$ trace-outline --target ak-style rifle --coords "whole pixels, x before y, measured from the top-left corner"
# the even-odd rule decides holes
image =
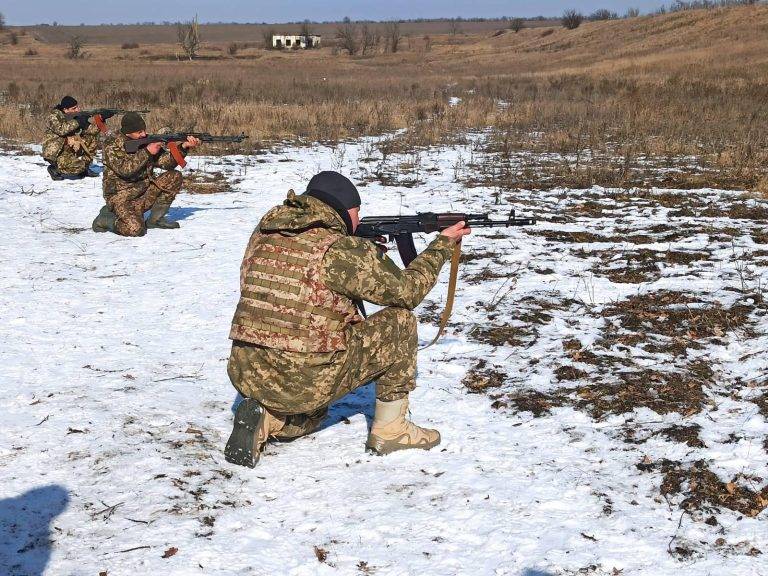
[[[102,133],[106,133],[108,129],[105,121],[113,116],[125,114],[131,112],[145,114],[151,112],[148,110],[139,110],[135,111],[122,109],[106,108],[97,108],[93,109],[64,114],[69,119],[77,119],[83,126],[92,117],[94,122]]]
[[[240,143],[249,136],[243,134],[239,135],[231,135],[217,136],[202,132],[183,132],[181,133],[157,134],[150,134],[143,138],[135,139],[126,139],[124,148],[127,153],[134,154],[140,149],[152,143],[161,143],[168,146],[169,151],[178,165],[183,168],[187,164],[179,147],[179,143],[185,142],[189,136],[195,137],[203,142],[213,142]]]
[[[356,236],[372,239],[387,238],[395,241],[404,265],[408,266],[417,255],[413,239],[413,233],[426,233],[439,232],[461,221],[465,222],[466,227],[477,228],[507,227],[533,225],[537,221],[532,218],[517,218],[514,209],[507,220],[492,220],[487,213],[483,214],[451,213],[420,213],[416,215],[400,216],[375,216],[362,218],[355,232]]]
[[[403,263],[406,267],[416,258],[417,254],[413,240],[413,233],[424,233],[439,232],[462,221],[470,228],[489,228],[533,225],[537,221],[532,218],[517,218],[513,209],[506,220],[492,220],[488,214],[444,213],[423,213],[407,216],[378,216],[362,218],[355,232],[356,236],[379,241],[388,238],[395,241]],[[455,244],[451,262],[450,274],[446,304],[441,317],[438,333],[428,346],[434,345],[443,333],[451,314],[454,300],[461,249],[461,242]]]

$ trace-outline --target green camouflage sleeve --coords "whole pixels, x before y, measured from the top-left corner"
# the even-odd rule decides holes
[[[48,129],[58,136],[63,137],[71,136],[78,132],[79,128],[79,123],[76,119],[68,120],[62,115],[54,113],[49,116],[48,123]]]
[[[171,170],[177,167],[177,163],[171,154],[167,149],[163,149],[155,161],[155,165],[160,168],[167,170]],[[188,150],[184,149],[179,142],[179,149],[184,157],[186,157],[188,153]]]
[[[378,305],[400,307],[410,309],[415,308],[435,285],[439,272],[446,261],[451,258],[454,242],[441,234],[405,269],[401,269],[371,241],[355,237],[346,237],[334,243],[324,255],[324,281],[331,290],[354,299],[361,299]]]
[[[86,135],[94,135],[98,136],[100,133],[100,131],[98,127],[95,123],[91,123],[88,127],[83,133]]]
[[[127,153],[124,148],[119,142],[114,142],[104,147],[104,163],[118,176],[125,179],[130,179],[135,177],[141,173],[150,161],[151,156],[147,150],[143,148],[138,151],[134,154]]]

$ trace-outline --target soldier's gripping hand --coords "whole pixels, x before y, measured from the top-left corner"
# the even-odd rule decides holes
[[[155,155],[159,154],[159,152],[163,149],[163,145],[162,142],[155,142],[148,144],[146,147],[147,151],[154,156]]]
[[[197,138],[192,136],[187,136],[187,140],[181,144],[182,148],[187,149],[191,149],[196,147],[201,143],[200,139]]]
[[[441,235],[447,237],[455,242],[460,241],[462,237],[471,233],[471,229],[467,227],[464,221],[460,221],[442,231]]]

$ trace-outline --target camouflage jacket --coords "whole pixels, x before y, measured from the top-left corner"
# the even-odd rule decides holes
[[[434,286],[441,268],[452,255],[453,241],[441,235],[434,239],[425,250],[414,259],[406,269],[401,269],[374,243],[367,239],[347,235],[344,222],[334,210],[314,198],[305,195],[295,196],[292,191],[281,208],[272,210],[263,218],[254,234],[260,231],[285,232],[306,230],[308,226],[325,227],[343,236],[329,247],[322,260],[322,282],[331,290],[352,300],[364,300],[378,305],[414,309]],[[241,289],[247,270],[247,264],[253,255],[250,251],[253,243],[249,243],[243,262],[241,273]]]
[[[67,137],[84,135],[97,136],[99,133],[98,127],[94,124],[89,124],[85,130],[81,130],[79,122],[75,119],[67,119],[65,115],[61,110],[54,108],[49,115],[46,129],[42,145],[43,153],[43,157],[50,162],[55,162],[56,158],[60,155],[66,143]]]
[[[155,168],[166,170],[173,170],[178,165],[168,150],[161,150],[159,154],[155,155],[150,154],[146,148],[142,148],[134,154],[127,153],[124,148],[126,137],[122,134],[118,134],[105,144],[103,152],[104,169],[103,180],[103,193],[105,198],[117,193],[128,192],[135,198],[141,195],[145,192],[153,178]],[[181,153],[186,157],[187,151],[180,146]]]

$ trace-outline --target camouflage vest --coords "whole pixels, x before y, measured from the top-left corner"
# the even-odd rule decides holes
[[[351,299],[330,290],[322,281],[322,260],[329,247],[343,235],[324,228],[314,228],[295,236],[287,236],[277,233],[255,234],[248,248],[248,256],[243,264],[241,283],[242,287],[240,299],[232,323],[230,338],[275,349],[306,353],[329,352],[346,349],[345,329],[347,325],[361,320]]]

